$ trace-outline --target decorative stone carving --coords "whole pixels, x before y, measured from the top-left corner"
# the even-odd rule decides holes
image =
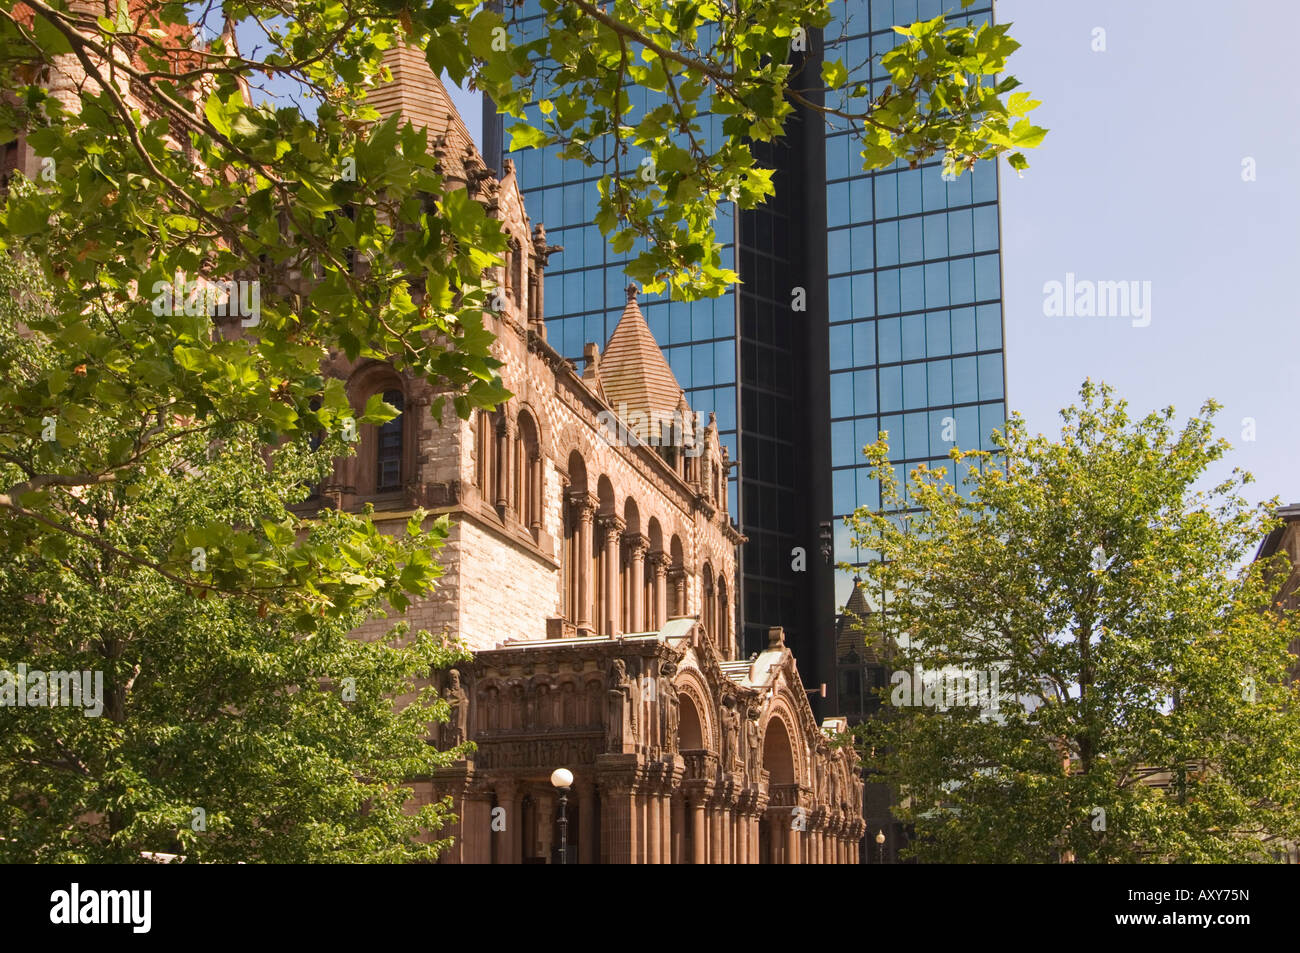
[[[747,748],[747,755],[746,764],[749,776],[756,782],[759,776],[761,761],[760,733],[759,722],[761,711],[757,706],[748,708],[745,729]]]
[[[680,702],[677,696],[677,691],[672,679],[678,669],[674,662],[669,661],[662,664],[660,671],[663,676],[659,693],[662,743],[666,751],[672,753],[678,751],[678,735]]]
[[[740,743],[740,717],[733,700],[729,699],[724,702],[722,713],[724,736],[724,768],[729,771],[734,769],[741,762]]]
[[[612,752],[622,752],[625,741],[629,733],[635,738],[635,728],[629,723],[634,716],[632,681],[627,674],[626,665],[623,659],[615,658],[610,668],[607,693],[606,729],[607,733],[607,749]]]
[[[448,686],[444,694],[444,698],[448,704],[450,711],[449,721],[442,728],[443,747],[447,748],[454,747],[465,742],[468,736],[468,714],[469,702],[468,695],[462,685],[459,670],[452,668],[448,673]]]

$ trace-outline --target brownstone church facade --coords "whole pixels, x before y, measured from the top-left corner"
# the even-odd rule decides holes
[[[391,55],[394,83],[375,93],[376,105],[425,127],[448,185],[466,188],[509,232],[510,249],[497,275],[499,310],[487,315],[504,384],[513,395],[503,406],[462,421],[450,410],[434,421],[430,386],[378,362],[330,361],[328,372],[345,379],[358,412],[375,392],[404,412],[388,425],[361,428],[358,453],[341,463],[322,493],[344,508],[373,503],[380,526],[397,533],[416,506],[451,516],[453,531],[439,558],[446,571],[434,595],[406,611],[412,627],[443,633],[472,650],[473,661],[439,677],[453,715],[438,739],[445,745],[473,740],[476,751],[416,787],[420,800],[452,797],[458,818],[444,863],[553,863],[557,852],[557,795],[548,778],[559,767],[575,775],[567,800],[567,863],[857,863],[863,828],[861,783],[851,749],[831,746],[840,721],[817,724],[781,629],[772,629],[766,651],[738,660],[735,616],[738,532],[727,513],[728,456],[714,424],[693,414],[640,313],[634,290],[604,351],[589,344],[582,372],[548,345],[542,313],[548,246],[543,227],[531,225],[510,163],[499,180],[488,171],[445,91],[414,50]]]
[[[453,530],[438,559],[446,570],[435,593],[406,611],[408,622],[464,644],[474,660],[438,677],[452,716],[434,740],[446,748],[471,740],[476,749],[456,765],[415,783],[418,801],[452,798],[457,818],[443,863],[553,862],[558,804],[549,778],[557,767],[571,770],[566,860],[583,863],[856,863],[863,832],[862,785],[851,749],[831,745],[842,720],[817,725],[781,629],[772,629],[765,652],[736,659],[736,547],[744,540],[727,513],[728,455],[713,424],[693,415],[629,288],[627,306],[603,353],[592,343],[580,372],[548,345],[542,314],[548,245],[544,229],[530,223],[510,164],[499,179],[488,170],[445,90],[415,50],[398,50],[388,56],[395,81],[374,92],[373,104],[425,128],[447,186],[465,188],[509,233],[510,249],[496,275],[498,308],[485,316],[510,400],[462,422],[451,409],[435,421],[432,387],[383,363],[330,356],[325,372],[345,380],[357,413],[376,392],[403,412],[387,425],[360,427],[358,449],[318,491],[325,502],[352,510],[371,503],[381,529],[399,534],[416,507],[451,516]],[[75,107],[76,64],[54,71],[50,84]],[[2,166],[34,172],[31,150],[15,149]],[[356,634],[366,638],[392,623],[375,619]]]

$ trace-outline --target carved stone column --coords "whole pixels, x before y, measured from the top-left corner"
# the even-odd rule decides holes
[[[709,864],[722,864],[724,860],[723,810],[720,804],[715,802],[709,806],[710,834]]]
[[[706,809],[707,794],[702,792],[691,796],[692,830],[692,864],[701,865],[707,863],[708,829]]]
[[[685,864],[687,860],[684,852],[686,816],[686,798],[684,794],[679,793],[671,799],[671,856],[673,864]]]
[[[680,567],[673,567],[668,570],[668,578],[674,590],[673,605],[670,614],[675,617],[687,615],[686,584],[686,577],[685,570]]]
[[[603,626],[601,634],[612,637],[621,634],[620,603],[620,575],[619,571],[620,553],[620,538],[625,525],[624,521],[616,515],[605,514],[598,517],[598,524],[603,533],[604,549],[603,561],[604,601],[598,614]]]
[[[630,632],[635,633],[646,631],[650,628],[646,623],[644,600],[644,561],[648,548],[648,539],[640,534],[631,534],[626,538],[630,559],[630,577],[628,585]]]
[[[596,864],[598,860],[595,850],[600,839],[599,833],[595,828],[595,787],[591,782],[580,782],[574,786],[578,802],[578,837],[579,849],[578,863],[583,864]]]
[[[512,455],[514,442],[513,437],[516,425],[511,419],[505,419],[495,436],[497,443],[497,468],[495,490],[495,505],[509,513],[513,512],[510,502],[509,483],[514,469]]]
[[[800,844],[801,835],[789,816],[785,816],[785,851],[784,864],[797,864],[801,863]]]
[[[584,492],[576,491],[570,493],[570,502],[578,517],[578,528],[574,566],[576,574],[577,605],[574,619],[580,637],[593,635],[593,562],[592,558],[593,544],[593,523],[597,502],[595,498]]]
[[[601,784],[601,818],[602,830],[601,845],[602,863],[617,864],[634,863],[634,846],[637,841],[636,831],[637,799],[631,783],[622,779]]]
[[[735,864],[735,808],[733,803],[725,803],[722,810],[723,820],[723,864]]]
[[[653,605],[647,608],[647,613],[654,615],[649,627],[656,631],[662,628],[668,619],[667,594],[667,573],[670,556],[662,551],[656,551],[649,554],[654,574],[653,591]]]
[[[545,466],[539,449],[529,452],[523,492],[531,494],[531,500],[526,509],[531,510],[531,519],[529,529],[535,539],[540,537],[545,509],[544,479],[545,475]],[[531,486],[527,474],[532,474]]]
[[[522,797],[515,781],[503,780],[495,784],[498,807],[504,809],[500,824],[492,824],[496,863],[501,864],[520,864],[522,859]]]
[[[662,812],[662,795],[657,791],[646,792],[645,798],[647,813],[646,852],[646,862],[650,864],[660,864],[664,862],[662,855],[662,836],[661,832]]]
[[[768,828],[768,863],[774,865],[782,863],[782,856],[784,845],[783,829],[776,812],[768,811],[763,814],[763,822]]]
[[[494,835],[491,830],[491,794],[480,782],[474,782],[467,793],[462,821],[463,854],[463,862],[473,864],[490,864],[492,860],[491,840]]]
[[[675,864],[673,840],[674,828],[673,805],[675,799],[670,791],[666,791],[660,799],[661,819],[661,857],[664,864]]]
[[[547,864],[552,863],[552,848],[554,832],[554,820],[557,815],[557,798],[552,787],[548,790],[541,790],[536,793],[538,839],[540,846],[541,856]]]

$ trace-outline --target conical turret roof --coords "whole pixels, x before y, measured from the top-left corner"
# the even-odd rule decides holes
[[[629,284],[626,307],[601,356],[598,369],[599,381],[605,397],[613,409],[621,416],[639,411],[648,415],[650,419],[671,419],[678,406],[682,392],[668,363],[656,342],[637,304],[635,286]]]

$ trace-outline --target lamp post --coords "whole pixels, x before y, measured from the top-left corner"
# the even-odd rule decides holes
[[[573,782],[573,774],[565,768],[557,768],[550,777],[551,784],[556,788],[559,796],[559,814],[558,823],[560,835],[559,846],[559,864],[567,864],[567,820],[566,813],[567,797]]]
[[[878,863],[884,864],[884,856],[883,851],[886,838],[881,828],[878,832],[874,839],[877,846],[877,851]]]

